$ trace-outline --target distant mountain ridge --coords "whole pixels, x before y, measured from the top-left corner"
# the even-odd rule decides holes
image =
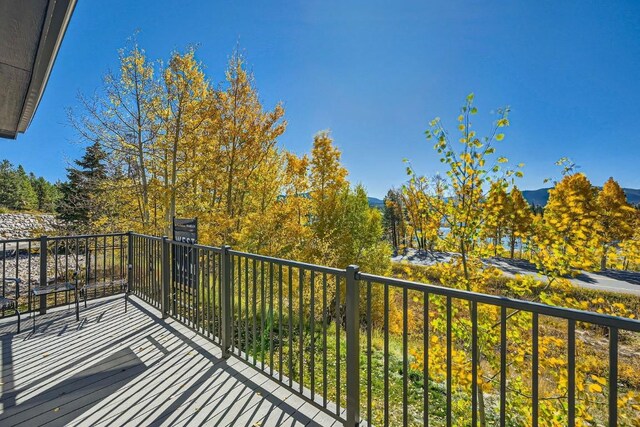
[[[549,196],[549,192],[550,188],[543,188],[535,190],[523,190],[522,193],[525,199],[532,205],[545,206],[547,203]],[[636,205],[640,203],[640,189],[622,188],[626,195],[627,201],[631,204]]]
[[[542,188],[535,190],[523,190],[522,193],[524,197],[528,202],[530,204],[544,207],[547,203],[549,196],[549,192],[550,188]],[[622,188],[627,197],[627,201],[632,205],[636,205],[640,204],[640,189]],[[384,201],[378,198],[372,197],[368,198],[370,207],[378,208],[380,209],[384,208]]]
[[[380,199],[373,197],[368,197],[369,206],[373,208],[380,208],[380,209],[384,208],[384,201]]]

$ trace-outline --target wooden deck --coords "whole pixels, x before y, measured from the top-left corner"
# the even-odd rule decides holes
[[[224,361],[218,347],[173,320],[162,321],[158,316],[158,312],[135,298],[131,298],[128,311],[125,315],[123,297],[94,301],[87,309],[81,308],[81,321],[76,323],[73,309],[63,308],[38,317],[38,330],[32,335],[30,318],[23,319],[23,332],[15,335],[15,316],[0,321],[0,333],[2,381],[0,385],[0,426],[58,426],[67,425],[88,426],[159,425],[252,426],[289,426],[320,425],[325,427],[342,425],[339,421],[234,357]]]

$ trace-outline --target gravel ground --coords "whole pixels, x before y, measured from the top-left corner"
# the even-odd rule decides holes
[[[569,279],[575,286],[590,289],[621,293],[632,294],[640,296],[640,272],[612,270],[606,270],[597,272],[583,272],[574,278]],[[407,262],[414,265],[425,266],[432,266],[439,263],[447,263],[458,257],[459,253],[447,252],[431,252],[412,249],[408,249],[405,254],[399,254],[392,258],[392,262]],[[538,273],[535,265],[525,260],[496,257],[482,259],[484,265],[499,268],[506,276],[513,277],[517,275],[531,275],[541,279],[545,279]]]

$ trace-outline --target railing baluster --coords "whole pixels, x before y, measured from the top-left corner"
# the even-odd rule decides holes
[[[229,253],[229,246],[224,246],[221,248],[220,259],[221,268],[220,291],[221,327],[220,325],[221,335],[220,339],[222,347],[222,353],[224,358],[228,358],[230,354],[230,349],[232,341],[233,305],[232,306],[233,290],[233,286],[231,257]]]
[[[293,383],[292,383],[294,374],[293,369],[293,311],[293,268],[289,266],[288,271],[288,378],[289,386],[292,387]]]
[[[568,351],[567,355],[568,359],[568,379],[567,383],[568,401],[568,423],[569,427],[573,427],[575,424],[575,320],[569,318],[568,323]]]
[[[367,288],[366,291],[366,308],[367,354],[367,363],[366,367],[367,377],[367,421],[370,425],[372,422],[372,303],[371,299],[372,295],[372,283],[368,280],[366,283]]]
[[[336,372],[336,414],[339,415],[341,407],[341,372],[340,368],[342,359],[340,348],[340,333],[342,322],[340,308],[341,304],[340,299],[341,292],[340,291],[340,279],[336,274],[335,278],[336,286],[335,296],[336,342],[336,354],[337,360],[335,372]]]
[[[501,327],[500,344],[500,427],[506,427],[506,389],[507,369],[507,365],[506,361],[507,357],[507,334],[506,327],[507,311],[505,306],[501,307],[500,322]]]
[[[47,260],[48,257],[47,254],[48,251],[47,246],[48,241],[47,236],[41,236],[40,241],[40,269],[39,282],[41,286],[47,286],[47,267],[48,269]],[[46,313],[46,308],[47,302],[46,295],[40,295],[40,313],[41,315]]]
[[[446,425],[449,427],[452,425],[452,355],[452,301],[450,296],[446,296],[446,338],[447,342],[446,355]]]
[[[539,320],[538,313],[533,312],[532,315],[532,427],[538,427],[538,416],[539,412],[538,400],[539,388],[538,390],[539,379],[538,381],[539,371],[538,365],[539,361],[538,353],[539,327]]]
[[[322,303],[323,319],[323,346],[322,344],[323,352],[322,358],[323,370],[323,389],[322,393],[323,397],[323,407],[327,408],[327,402],[328,398],[327,393],[327,341],[328,315],[328,311],[329,309],[327,303],[327,274],[323,272],[323,299]]]
[[[384,415],[384,426],[389,426],[389,325],[389,285],[385,283],[384,285],[383,302],[383,319],[384,324],[383,341],[383,347],[384,367],[383,371],[384,391],[383,405]]]
[[[53,248],[52,258],[54,266],[54,271],[53,278],[55,282],[53,283],[57,283],[59,277],[58,266],[58,241],[53,241]],[[57,306],[58,295],[57,291],[53,293],[53,306]],[[64,295],[68,297],[68,291],[64,291]],[[45,299],[49,297],[45,296]],[[66,305],[66,300],[65,303]]]
[[[350,265],[346,271],[346,358],[347,416],[347,426],[357,426],[360,422],[360,341],[359,337],[360,325],[360,296],[358,274],[358,266]]]
[[[248,361],[249,347],[249,284],[249,259],[245,257],[245,271],[244,269],[245,277],[244,285],[245,297],[244,302],[245,304],[245,308],[244,312],[245,316],[244,323],[244,330],[245,334],[244,339],[244,355],[245,361]]]
[[[242,308],[242,261],[239,256],[235,256],[234,259],[237,263],[237,280],[236,284],[237,290],[237,298],[234,294],[234,303],[236,306],[237,315],[234,319],[235,330],[234,331],[236,350],[237,354],[240,355],[241,349],[241,330]]]
[[[608,411],[609,427],[615,427],[618,423],[618,344],[619,334],[618,329],[613,327],[609,329],[609,394]]]
[[[162,318],[165,319],[168,317],[169,313],[170,281],[170,253],[171,249],[169,240],[167,236],[162,236],[162,249],[161,253],[162,259],[162,299],[161,308]]]
[[[31,271],[32,269],[32,244],[31,239],[28,243],[28,259],[27,266],[28,270],[27,275],[27,289],[28,309],[30,313],[32,309],[31,302],[32,295],[31,297],[32,275]]]
[[[6,277],[6,242],[2,242],[2,278],[4,279]],[[6,283],[3,279],[2,283],[2,296],[6,295]],[[4,318],[5,314],[5,309],[3,306],[2,311],[2,315]]]
[[[303,338],[304,334],[304,303],[303,299],[304,283],[304,269],[298,269],[298,283],[299,281],[298,290],[298,309],[299,313],[298,320],[299,323],[298,328],[298,333],[299,369],[299,390],[301,394],[303,392],[304,382],[304,342]]]
[[[404,426],[408,426],[408,367],[409,369],[408,360],[408,337],[409,333],[408,328],[408,289],[403,287],[402,296],[402,329],[403,333],[402,340],[402,417]]]
[[[257,264],[255,259],[253,259],[253,269],[252,273],[253,279],[252,288],[253,294],[253,298],[252,331],[252,347],[253,355],[252,362],[255,367],[257,363],[257,355],[256,357],[257,349],[257,342],[256,338],[257,330],[257,272]]]
[[[310,333],[310,387],[311,399],[314,400],[315,396],[315,379],[316,375],[315,370],[315,271],[311,269],[310,274],[310,315],[309,319],[310,323],[309,327]]]
[[[264,370],[265,366],[265,346],[264,342],[265,332],[265,324],[266,320],[265,317],[266,313],[265,290],[265,268],[264,270],[265,265],[264,261],[261,261],[260,274],[260,330],[259,341],[260,349],[261,365],[261,369]]]
[[[279,352],[278,365],[279,378],[282,382],[284,373],[283,364],[283,336],[282,336],[283,318],[283,267],[281,263],[278,266],[279,275],[278,273],[279,280],[278,291],[278,313],[279,317],[278,330],[278,350]]]
[[[474,300],[471,305],[472,342],[472,346],[471,350],[472,354],[472,384],[471,388],[472,398],[472,427],[476,427],[478,423],[478,380],[478,327],[477,304]]]
[[[423,310],[423,329],[424,327],[423,336],[423,422],[425,427],[429,427],[429,294],[424,291]]]
[[[102,271],[103,269],[102,278],[103,282],[105,282],[107,277],[106,269],[107,267],[107,238],[105,235],[103,238],[103,262]],[[103,296],[107,295],[106,294],[106,286],[103,286]]]
[[[272,262],[269,262],[269,318],[270,322],[269,335],[269,371],[270,375],[273,375],[274,363],[274,350],[273,352],[274,330],[274,266]]]

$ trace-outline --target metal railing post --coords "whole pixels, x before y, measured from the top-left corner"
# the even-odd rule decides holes
[[[170,245],[169,240],[167,236],[162,236],[162,281],[161,304],[162,318],[165,319],[168,317],[170,304],[169,305],[170,291]]]
[[[47,264],[48,252],[47,245],[48,239],[46,235],[40,236],[40,273],[39,280],[40,286],[47,286]],[[39,308],[40,314],[46,314],[47,304],[47,299],[45,294],[40,295],[40,306]]]
[[[131,231],[127,232],[128,239],[127,237],[128,244],[127,259],[127,288],[125,292],[125,303],[127,303],[128,298],[128,294],[130,293],[133,288],[133,266],[134,258],[133,237],[133,233],[134,232]],[[126,310],[126,305],[125,306],[125,312]]]
[[[221,285],[220,289],[221,307],[221,336],[220,338],[222,350],[222,356],[227,359],[230,355],[231,333],[231,301],[230,278],[231,271],[230,262],[229,246],[225,245],[221,248],[220,262],[221,264]]]
[[[360,331],[360,296],[358,275],[359,273],[359,266],[351,265],[346,268],[346,380],[346,391],[347,395],[346,408],[346,426],[357,426],[360,422],[360,339],[359,335]]]

